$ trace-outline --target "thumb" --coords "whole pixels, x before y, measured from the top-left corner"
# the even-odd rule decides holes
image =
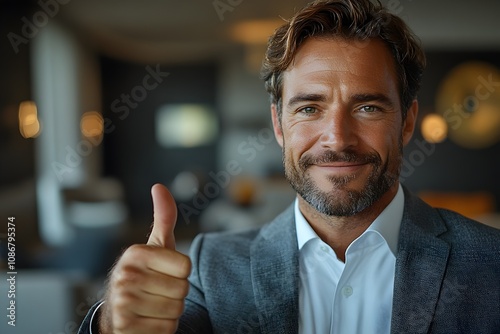
[[[162,247],[175,250],[175,245],[174,230],[177,218],[177,210],[175,200],[165,186],[156,183],[151,190],[152,198],[153,202],[154,218],[152,230],[147,243],[149,245]]]

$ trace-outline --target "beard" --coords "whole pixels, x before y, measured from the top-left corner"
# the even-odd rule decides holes
[[[372,205],[384,195],[398,179],[402,160],[402,138],[400,138],[399,145],[389,153],[386,161],[383,165],[380,155],[376,153],[368,153],[364,154],[349,150],[341,152],[336,152],[329,150],[323,152],[319,155],[305,154],[299,159],[298,164],[294,165],[292,159],[286,155],[285,145],[283,145],[283,162],[285,170],[285,175],[294,190],[310,205],[318,212],[327,216],[346,217],[352,216],[364,210]],[[335,162],[344,162],[360,164],[369,164],[372,168],[363,188],[359,190],[349,189],[349,183],[358,176],[354,174],[343,176],[330,176],[326,179],[329,183],[330,191],[322,191],[315,182],[308,171],[309,166],[317,164]]]

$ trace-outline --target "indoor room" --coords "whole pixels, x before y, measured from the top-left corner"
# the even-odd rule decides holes
[[[158,182],[166,186],[175,200],[178,214],[175,228],[176,250],[187,255],[193,240],[199,233],[248,230],[262,227],[292,204],[297,195],[285,177],[281,148],[276,140],[271,116],[270,99],[260,74],[269,36],[309,0],[182,0],[0,0],[0,223],[0,289],[0,333],[76,333],[89,308],[104,297],[104,286],[111,267],[129,245],[146,242],[154,219],[151,187]],[[432,206],[448,209],[500,230],[500,28],[500,2],[493,0],[381,0],[390,12],[400,16],[420,39],[428,61],[418,95],[419,110],[412,139],[404,148],[399,177],[400,183]],[[371,52],[370,46],[358,45],[362,52]],[[8,311],[14,300],[15,312]]]

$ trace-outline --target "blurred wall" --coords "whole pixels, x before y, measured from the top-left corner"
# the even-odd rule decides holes
[[[18,116],[18,108],[20,102],[31,98],[30,75],[30,50],[28,44],[21,44],[14,50],[7,36],[12,32],[19,31],[23,23],[18,19],[31,10],[29,6],[20,8],[5,6],[0,11],[0,50],[0,155],[2,159],[0,166],[0,186],[6,186],[16,184],[29,178],[33,178],[34,172],[34,140],[24,140],[19,133]]]

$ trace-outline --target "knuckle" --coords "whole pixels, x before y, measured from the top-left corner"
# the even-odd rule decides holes
[[[176,320],[165,320],[161,321],[150,321],[147,325],[147,331],[141,331],[141,333],[145,332],[152,333],[172,333],[172,334],[176,332],[178,325],[178,321]]]
[[[135,305],[137,301],[137,297],[130,293],[131,292],[124,291],[121,293],[116,294],[113,296],[112,303],[112,307],[113,313],[118,314],[125,314],[129,312],[130,312],[130,310],[131,306]]]
[[[127,333],[171,333],[175,333],[178,327],[178,319],[170,320],[165,319],[143,318],[139,318],[132,316],[117,316],[113,321],[113,332],[122,334]]]
[[[170,313],[173,318],[177,319],[183,314],[185,306],[184,300],[176,300],[175,302],[170,305]]]
[[[120,289],[124,288],[128,289],[132,286],[139,286],[143,283],[145,279],[144,274],[141,270],[133,265],[123,265],[116,270],[113,274],[112,282],[114,283],[114,287]]]
[[[191,266],[192,266],[190,258],[187,256],[183,255],[179,260],[178,267],[180,271],[183,276],[188,277],[191,272]]]
[[[175,321],[167,321],[166,323],[166,327],[165,332],[169,333],[173,333],[172,334],[176,332],[179,324],[178,320],[173,320]]]
[[[131,317],[128,317],[121,314],[117,314],[113,316],[112,320],[112,326],[115,331],[123,332],[123,330],[129,328],[130,330],[130,326],[133,325],[133,321],[132,321]]]
[[[185,308],[185,303],[183,299],[182,301],[180,301],[178,308],[178,318],[180,318],[184,312]]]
[[[136,318],[131,310],[129,309],[132,304],[133,300],[129,299],[125,296],[114,298],[112,307],[111,308],[111,315],[112,325],[113,329],[117,330],[121,332],[123,330],[128,331],[132,329],[136,322]]]
[[[182,280],[179,286],[179,291],[181,295],[181,297],[186,297],[188,295],[189,291],[190,285],[189,281],[185,280]]]
[[[122,257],[126,259],[131,261],[144,260],[144,258],[148,256],[150,248],[150,247],[144,244],[134,244],[127,248]]]

